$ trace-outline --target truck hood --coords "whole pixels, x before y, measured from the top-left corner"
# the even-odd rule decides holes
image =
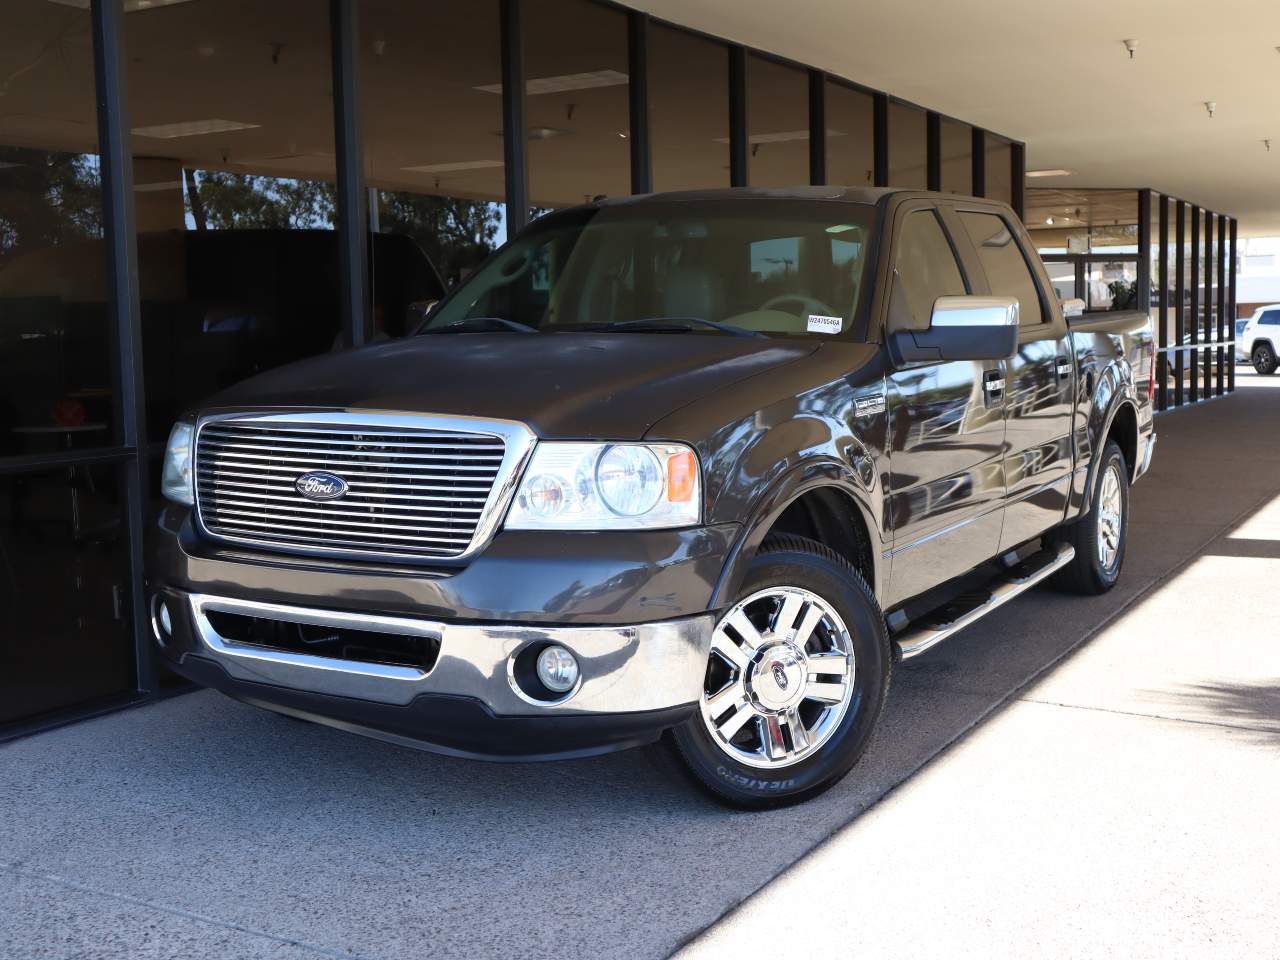
[[[820,345],[816,341],[743,338],[692,333],[562,333],[527,335],[506,333],[426,335],[307,360],[261,374],[211,398],[207,406],[268,408],[285,407],[345,408],[472,416],[524,421],[545,438],[641,439],[653,424],[679,408],[737,382],[812,354]],[[726,411],[727,421],[741,412]]]

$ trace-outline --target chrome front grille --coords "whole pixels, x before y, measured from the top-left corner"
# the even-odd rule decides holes
[[[344,413],[252,414],[214,416],[199,422],[196,445],[196,504],[203,531],[214,538],[296,552],[400,558],[455,559],[477,549],[491,531],[509,497],[512,475],[533,441],[530,433],[519,424],[405,415]],[[304,497],[297,485],[300,477],[315,473],[334,475],[346,483],[346,492],[329,500]]]

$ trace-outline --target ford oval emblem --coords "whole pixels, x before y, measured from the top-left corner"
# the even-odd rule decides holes
[[[349,488],[348,483],[341,477],[331,473],[318,471],[305,473],[295,480],[295,488],[304,498],[314,501],[327,501],[337,499],[345,495]]]

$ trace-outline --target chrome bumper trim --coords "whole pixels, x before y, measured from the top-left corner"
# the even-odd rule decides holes
[[[1147,441],[1144,452],[1141,458],[1140,467],[1134,478],[1135,481],[1146,473],[1150,466],[1158,437],[1157,433],[1153,431],[1150,435]]]
[[[550,627],[527,625],[474,625],[308,608],[191,593],[189,603],[200,655],[217,662],[235,679],[404,706],[421,694],[464,696],[481,700],[496,715],[521,716],[636,712],[663,709],[699,701],[715,617],[710,613],[684,619],[624,626]],[[391,632],[440,638],[439,656],[430,670],[334,659],[236,643],[218,634],[206,614],[210,611],[355,630]],[[582,670],[582,682],[573,697],[543,704],[521,698],[508,682],[508,663],[514,654],[530,643],[557,643],[575,654]]]

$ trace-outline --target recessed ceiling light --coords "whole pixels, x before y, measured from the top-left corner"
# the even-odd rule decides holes
[[[218,119],[208,119],[138,127],[132,129],[133,134],[151,138],[168,139],[258,128],[258,124]]]
[[[1054,169],[1033,170],[1025,172],[1025,177],[1030,178],[1057,177],[1068,176],[1072,175],[1072,171],[1064,169],[1058,168]]]
[[[623,85],[629,82],[628,74],[613,70],[598,71],[528,79],[526,83],[526,94],[533,95]],[[473,87],[480,91],[501,94],[503,87],[501,83]]]
[[[125,13],[129,13],[190,2],[190,0],[124,0],[123,7]],[[85,10],[90,9],[90,0],[48,0],[50,2]]]
[[[529,140],[544,140],[553,138],[570,133],[570,131],[564,129],[541,126],[529,127],[526,134]]]
[[[425,173],[442,173],[472,170],[499,168],[503,167],[503,162],[494,160],[474,160],[420,165],[404,167],[400,169],[410,172]]]

